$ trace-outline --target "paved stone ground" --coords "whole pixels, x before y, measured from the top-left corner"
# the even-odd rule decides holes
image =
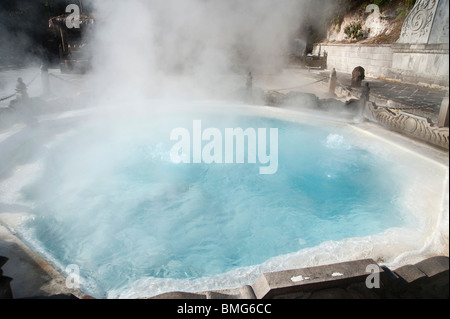
[[[436,124],[438,119],[442,101],[448,92],[448,88],[436,87],[427,87],[406,83],[397,82],[375,78],[366,77],[362,84],[369,83],[370,89],[370,100],[379,106],[387,106],[397,110],[412,114],[429,119],[432,123]],[[256,85],[266,91],[275,91],[282,94],[287,94],[291,92],[296,92],[311,93],[322,99],[333,97],[328,93],[328,80],[330,76],[330,70],[305,69],[294,65],[277,75],[255,76]],[[337,72],[337,79],[336,98],[342,101],[359,98],[362,92],[362,87],[359,88],[351,87],[351,74]]]
[[[433,123],[437,123],[438,118],[442,102],[449,89],[426,87],[416,85],[366,77],[362,84],[368,82],[371,89],[371,100],[380,106],[390,106],[408,113],[430,119]],[[337,73],[338,84],[343,90],[357,98],[361,95],[362,88],[351,88],[351,74],[343,73]],[[330,71],[310,71],[312,77],[319,79],[330,75]]]

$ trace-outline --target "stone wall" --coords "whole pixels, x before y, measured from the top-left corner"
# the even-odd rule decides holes
[[[327,52],[328,56],[327,66],[330,70],[334,68],[339,72],[351,73],[355,67],[362,66],[366,71],[366,75],[370,77],[388,77],[393,61],[393,50],[391,45],[380,45],[358,44],[317,44],[314,49],[314,54]]]
[[[354,44],[333,44],[325,43],[316,45],[313,53],[328,52],[328,68],[334,68],[339,72],[350,73],[355,67],[360,66],[366,69],[366,74],[370,77],[383,78],[421,85],[447,87],[449,86],[449,14],[448,10],[449,0],[417,0],[413,8],[405,20],[397,43],[384,45]]]
[[[432,86],[449,87],[449,44],[403,44],[381,45],[359,44],[322,44],[315,45],[314,54],[327,52],[328,56],[327,66],[330,70],[334,68],[339,72],[351,73],[354,68],[361,65],[366,71],[367,76],[375,78],[382,78],[427,86]]]
[[[392,59],[392,67],[386,77],[396,79],[405,82],[420,84],[428,84],[449,87],[449,44],[395,44],[391,47],[393,52]]]

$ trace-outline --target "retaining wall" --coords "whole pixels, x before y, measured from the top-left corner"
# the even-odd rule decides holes
[[[408,83],[419,84],[427,86],[434,86],[449,87],[449,44],[391,44],[380,45],[366,44],[321,44],[316,44],[314,48],[314,54],[327,52],[328,56],[327,66],[330,70],[334,68],[339,72],[351,73],[355,67],[362,66],[366,71],[367,76],[375,78],[385,78]]]

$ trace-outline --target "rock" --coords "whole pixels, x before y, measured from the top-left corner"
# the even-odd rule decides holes
[[[351,83],[352,87],[361,87],[361,84],[362,82],[365,78],[365,69],[360,66],[359,66],[355,68],[352,73],[352,79]]]
[[[435,257],[427,259],[415,265],[416,267],[430,278],[436,276],[445,274],[449,272],[449,258],[445,256],[437,256],[439,257]]]
[[[405,265],[395,270],[395,272],[399,277],[403,279],[405,283],[409,284],[417,282],[425,279],[426,278],[426,274],[425,274],[421,271],[416,266],[412,265]]]
[[[1,256],[0,257],[0,299],[12,299],[13,297],[11,288],[10,283],[13,279],[8,277],[3,276],[3,272],[1,268],[4,264],[5,265],[8,260],[8,258]]]

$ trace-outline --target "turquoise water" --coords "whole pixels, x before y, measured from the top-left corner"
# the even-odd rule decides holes
[[[87,123],[55,141],[44,153],[40,174],[22,191],[26,201],[33,204],[32,219],[22,226],[22,232],[63,268],[71,264],[79,265],[85,291],[97,297],[104,297],[109,291],[123,288],[142,278],[193,279],[221,274],[234,269],[261,264],[273,257],[291,253],[326,242],[373,235],[403,224],[403,209],[398,201],[402,188],[397,177],[401,173],[396,165],[354,144],[349,130],[338,126],[317,127],[261,117],[201,117],[204,127],[279,128],[279,168],[275,175],[259,175],[259,164],[172,164],[169,153],[174,142],[170,141],[170,131],[177,127],[192,128],[192,118],[143,118],[125,121]]]

